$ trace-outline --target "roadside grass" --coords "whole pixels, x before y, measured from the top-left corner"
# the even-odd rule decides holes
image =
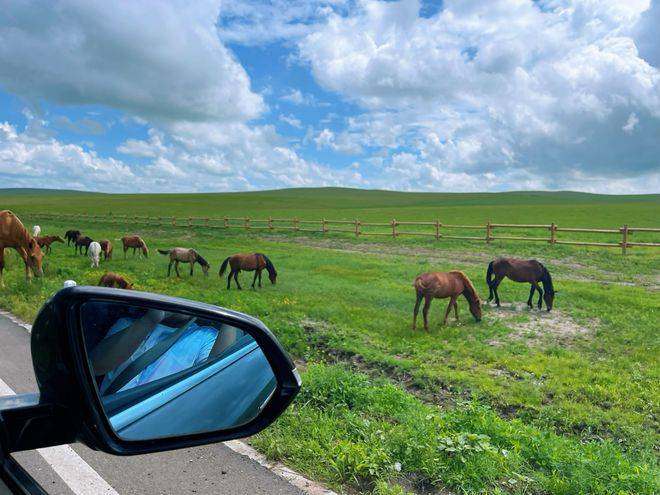
[[[12,253],[0,305],[31,321],[42,302],[68,279],[95,285],[105,269],[120,272],[136,282],[137,288],[210,302],[258,316],[271,328],[304,370],[304,390],[291,410],[272,427],[253,440],[260,449],[312,477],[349,489],[393,494],[400,490],[449,490],[479,493],[654,493],[659,489],[657,464],[659,375],[658,356],[658,256],[647,250],[635,250],[629,255],[580,248],[500,243],[489,245],[406,240],[372,242],[340,237],[323,247],[320,236],[304,238],[282,235],[261,236],[239,232],[138,228],[152,249],[150,259],[123,258],[117,227],[99,224],[75,225],[94,238],[110,238],[115,244],[114,260],[92,270],[86,257],[73,256],[73,249],[57,243],[46,259],[46,278],[25,285],[21,261]],[[486,295],[484,258],[494,257],[498,252],[541,258],[552,272],[558,289],[555,311],[547,315],[536,310],[485,308],[484,320],[478,325],[470,316],[464,301],[459,302],[460,321],[438,326],[447,301],[436,300],[431,307],[431,332],[411,331],[413,298],[412,281],[417,273],[428,270],[462,269],[472,278],[480,295]],[[280,273],[278,285],[250,291],[251,274],[242,274],[243,291],[225,291],[226,280],[217,280],[218,262],[237,251],[263,251],[273,259]],[[211,274],[165,278],[167,261],[156,254],[154,248],[193,244],[212,264]],[[504,303],[526,302],[529,287],[505,280],[499,292]],[[584,332],[562,335],[547,331],[556,313]],[[41,223],[43,233],[61,233],[72,225]],[[533,333],[519,331],[532,323]],[[363,252],[365,243],[374,253]]]

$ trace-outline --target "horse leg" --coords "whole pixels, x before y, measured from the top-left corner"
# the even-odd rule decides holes
[[[414,308],[413,321],[412,330],[416,330],[416,322],[420,305],[422,300],[423,296],[421,293],[417,293],[416,298],[416,302]]]
[[[539,285],[538,286],[538,282],[532,282],[532,287],[536,289],[539,293],[539,297],[537,305],[539,309],[542,309],[542,305],[543,291]],[[531,308],[531,303],[530,306]]]
[[[259,269],[255,270],[255,275],[254,273],[253,281],[251,287],[252,288],[254,289],[255,288],[255,284],[257,280],[258,276],[258,270]]]
[[[456,301],[456,297],[452,296],[446,309],[443,321],[443,325],[446,325],[449,313],[450,313],[453,306]]]
[[[432,296],[425,296],[425,304],[423,308],[424,329],[428,332],[428,314],[429,310],[432,300]]]
[[[528,307],[531,308],[532,308],[532,301],[535,290],[536,290],[534,285],[533,282],[530,286],[530,290],[529,297],[527,303]]]
[[[173,260],[170,260],[168,267],[167,276],[168,277],[170,277],[172,265],[173,265]]]
[[[234,272],[234,279],[238,290],[242,290],[242,286],[241,288],[238,278],[239,269]]]
[[[455,318],[457,322],[459,320],[458,311],[458,307],[456,299],[454,299],[454,302]]]
[[[124,255],[124,259],[128,258],[127,257],[127,252],[128,248],[127,246],[123,246]]]
[[[3,279],[4,259],[4,247],[0,245],[0,288],[4,288],[5,287]]]
[[[261,289],[262,285],[262,274],[263,270],[259,270],[258,273],[258,285]]]
[[[194,261],[193,261],[191,262],[190,263],[190,276],[193,276]]]
[[[495,297],[496,306],[500,308],[500,301],[498,292],[498,288],[500,284],[503,279],[503,277],[498,276],[493,283],[493,289]]]
[[[177,277],[180,277],[180,273],[178,269],[179,263],[179,261],[177,260],[175,260],[175,270]]]
[[[233,273],[233,269],[231,269],[227,279],[227,290],[231,289],[230,288],[231,280]]]

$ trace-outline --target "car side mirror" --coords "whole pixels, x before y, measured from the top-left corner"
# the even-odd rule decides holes
[[[40,394],[36,405],[23,404],[22,413],[3,411],[3,419],[10,422],[25,421],[21,436],[10,440],[9,451],[42,447],[79,440],[93,448],[116,454],[140,454],[223,441],[253,435],[271,424],[289,405],[300,389],[300,378],[292,362],[271,332],[258,320],[246,315],[203,303],[154,294],[97,287],[79,286],[62,289],[43,306],[32,328],[32,356]],[[40,420],[26,421],[31,409],[40,414]]]

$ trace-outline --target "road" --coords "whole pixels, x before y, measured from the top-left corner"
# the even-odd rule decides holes
[[[223,444],[217,444],[162,453],[127,457],[120,457],[94,451],[81,444],[72,444],[71,448],[63,447],[18,453],[15,457],[49,493],[66,495],[99,494],[177,494],[196,493],[301,495],[303,492],[258,463],[233,451]],[[37,388],[31,361],[30,346],[30,333],[0,314],[0,394],[35,392]]]

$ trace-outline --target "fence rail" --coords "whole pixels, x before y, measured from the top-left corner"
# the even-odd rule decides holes
[[[394,238],[402,236],[418,236],[433,237],[437,240],[461,240],[480,241],[488,243],[499,240],[527,242],[545,242],[551,244],[604,247],[621,249],[622,254],[626,254],[628,248],[637,246],[651,248],[660,247],[660,242],[645,242],[631,241],[630,237],[633,233],[660,234],[660,228],[622,226],[616,229],[560,227],[554,223],[548,224],[513,224],[488,222],[482,225],[443,224],[439,221],[400,221],[393,219],[388,222],[362,222],[358,219],[350,220],[334,220],[330,219],[310,220],[294,218],[267,218],[235,217],[225,216],[220,218],[202,217],[156,217],[131,215],[105,215],[42,213],[30,213],[23,216],[30,218],[95,222],[122,225],[126,228],[137,225],[162,226],[166,225],[181,228],[239,229],[265,231],[287,231],[313,233],[347,233],[356,236],[388,236]],[[616,236],[620,239],[613,242],[603,242],[562,239],[557,238],[557,232],[572,233],[587,233],[605,236]],[[540,230],[549,232],[547,236],[521,236],[495,233],[495,230],[524,229],[530,231]],[[462,230],[484,230],[484,236],[461,235]],[[319,226],[314,229],[307,226]]]

